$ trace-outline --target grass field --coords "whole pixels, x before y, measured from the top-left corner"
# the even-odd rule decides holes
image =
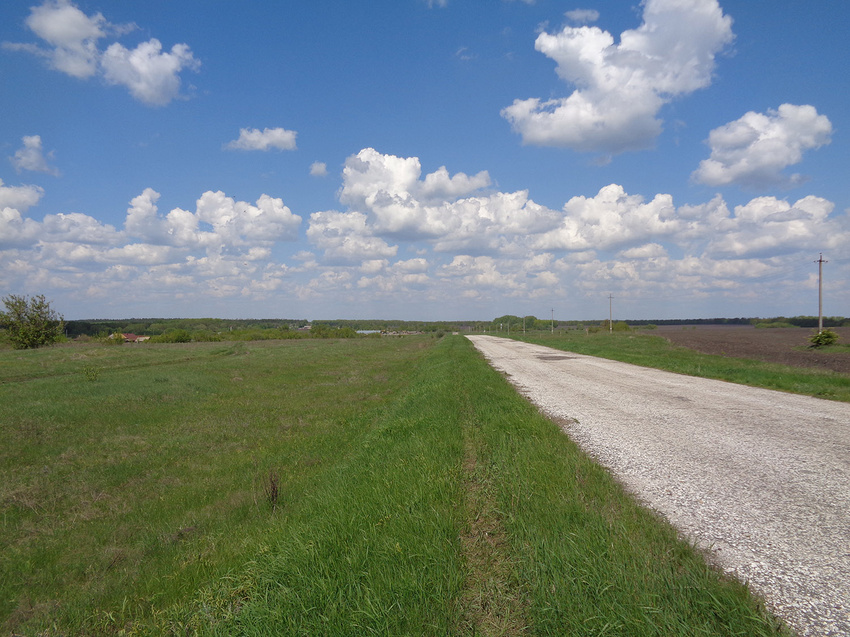
[[[624,332],[586,334],[582,329],[552,334],[543,332],[511,335],[512,338],[568,351],[611,359],[688,375],[717,379],[742,384],[848,402],[850,398],[850,375],[823,369],[798,367],[719,355],[706,354],[672,344],[663,337],[638,333]]]
[[[0,629],[11,634],[425,635],[778,635],[781,631],[742,585],[719,575],[665,523],[641,507],[492,370],[464,338],[399,338],[105,347],[96,345],[0,352]]]

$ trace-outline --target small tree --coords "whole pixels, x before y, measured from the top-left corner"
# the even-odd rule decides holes
[[[2,299],[6,308],[6,312],[0,312],[0,324],[7,329],[10,341],[16,349],[36,348],[54,343],[63,336],[64,328],[64,320],[62,316],[53,310],[43,295],[34,296],[30,298],[25,296],[10,295]]]
[[[809,339],[812,348],[817,348],[832,345],[836,343],[838,339],[838,335],[833,331],[829,329],[825,329],[812,335]]]

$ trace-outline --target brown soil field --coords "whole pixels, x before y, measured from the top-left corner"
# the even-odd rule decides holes
[[[808,328],[775,328],[759,329],[749,326],[660,326],[654,333],[665,338],[673,344],[705,353],[739,358],[752,359],[798,367],[816,368],[850,374],[850,348],[832,348],[828,351],[817,350],[809,347],[809,338],[815,331]],[[832,328],[839,336],[838,344],[850,345],[850,327]]]

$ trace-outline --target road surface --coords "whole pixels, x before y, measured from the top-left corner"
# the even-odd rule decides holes
[[[665,516],[682,534],[707,550],[718,566],[743,581],[765,599],[770,609],[801,635],[850,635],[850,404],[835,402],[671,373],[489,336],[470,336],[472,341],[494,367],[506,373],[512,383],[545,413],[563,424],[565,432],[645,503]]]

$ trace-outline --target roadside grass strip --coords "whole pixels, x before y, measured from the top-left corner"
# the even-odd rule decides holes
[[[782,635],[778,622],[751,596],[745,586],[709,567],[697,549],[679,539],[671,525],[641,506],[619,486],[609,474],[576,447],[553,422],[543,417],[496,372],[482,364],[484,359],[471,355],[472,345],[467,342],[455,356],[475,408],[473,431],[480,439],[479,461],[486,469],[510,549],[510,557],[525,597],[523,605],[530,624],[530,635]]]
[[[189,361],[176,366],[122,371],[121,354],[95,383],[80,377],[76,387],[51,377],[0,385],[11,396],[37,405],[29,414],[0,407],[5,433],[15,434],[15,449],[0,450],[3,506],[0,626],[13,634],[196,635],[718,635],[781,635],[783,630],[741,583],[723,577],[668,524],[640,505],[494,371],[466,338],[451,336],[440,339],[365,339],[353,342],[298,342],[188,350]],[[58,400],[71,407],[69,416],[50,406]]]
[[[662,337],[657,336],[622,333],[606,333],[586,334],[582,331],[575,330],[564,334],[511,335],[513,339],[568,351],[694,376],[714,379],[845,402],[850,402],[850,375],[812,368],[801,368],[754,360],[700,353],[690,349],[674,345]]]

